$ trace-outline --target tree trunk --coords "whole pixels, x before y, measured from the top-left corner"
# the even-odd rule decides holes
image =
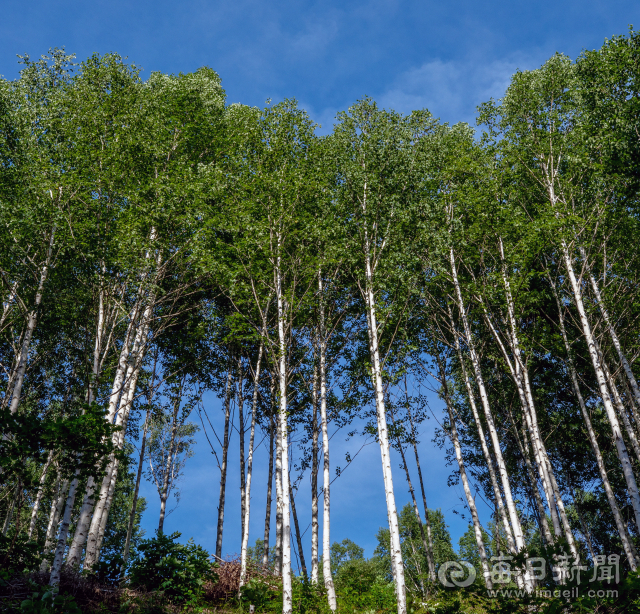
[[[255,431],[258,405],[259,382],[263,349],[263,340],[261,339],[254,375],[250,435],[248,456],[247,461],[247,473],[244,498],[243,537],[241,549],[241,570],[239,587],[242,587],[245,581],[247,562],[247,553],[249,538],[250,506],[250,499],[252,475]]]
[[[280,256],[281,238],[278,233],[278,250],[276,272],[276,287],[278,330],[278,351],[279,414],[281,449],[282,533],[282,551],[283,614],[291,614],[293,609],[292,580],[291,576],[290,517],[288,458],[287,388],[287,364],[285,330],[285,308],[282,290],[281,255]]]
[[[305,579],[309,578],[308,577],[307,569],[305,560],[304,555],[302,543],[301,536],[296,509],[294,496],[291,484],[290,482],[289,487],[289,492],[291,503],[291,507],[294,523],[294,527],[295,529],[297,546],[300,559],[301,567],[301,571]]]
[[[631,388],[636,404],[640,409],[640,388],[630,366],[622,347],[608,312],[602,299],[598,285],[594,276],[587,262],[586,254],[583,248],[580,248],[581,255],[587,267],[592,288],[596,297],[598,304],[613,343]]]
[[[581,393],[570,346],[566,331],[562,306],[555,285],[549,275],[549,280],[553,289],[558,310],[560,331],[563,339],[567,356],[567,364],[569,368],[574,394],[578,400],[581,412],[584,420],[591,445],[595,455],[600,475],[610,507],[612,511],[618,532],[631,569],[635,571],[637,567],[636,557],[633,553],[629,535],[609,480],[604,462],[593,426],[583,397]]]
[[[322,437],[323,461],[323,520],[322,553],[323,574],[324,584],[327,591],[328,604],[332,612],[336,612],[337,606],[336,594],[331,567],[330,556],[330,485],[331,481],[330,468],[330,457],[328,427],[327,406],[326,357],[326,346],[324,314],[324,300],[322,275],[319,273],[319,322],[318,341],[320,414]]]
[[[273,404],[270,417],[269,442],[269,454],[268,477],[266,505],[265,516],[264,536],[263,541],[263,566],[267,567],[269,560],[270,523],[271,516],[272,494],[273,475],[274,463],[274,440],[275,430],[273,410]],[[273,378],[272,381],[272,391],[271,398],[273,398]]]
[[[137,380],[148,329],[152,306],[147,306],[139,323],[138,316],[141,301],[139,297],[132,310],[126,335],[120,355],[110,397],[106,419],[111,423],[116,417],[116,425],[126,424],[130,405],[127,401],[130,394],[132,399],[135,392],[135,383],[133,379]],[[113,471],[117,471],[118,460],[112,454],[101,484],[98,500],[95,504],[93,514],[90,521],[85,509],[93,502],[95,488],[90,479],[86,489],[80,518],[72,546],[73,559],[70,558],[70,563],[79,558],[85,539],[87,543],[84,564],[89,569],[97,560],[97,544],[101,539],[99,535],[102,516],[108,500]],[[117,448],[124,442],[124,431],[114,434],[114,443]],[[88,533],[86,527],[89,523]]]
[[[463,459],[457,431],[456,420],[454,412],[449,394],[445,371],[442,362],[441,357],[437,354],[436,359],[438,363],[443,394],[450,422],[450,428],[449,435],[453,444],[460,475],[468,506],[472,517],[473,527],[482,567],[486,586],[489,590],[493,588],[490,571],[479,518],[472,493],[469,484]]]
[[[404,452],[401,442],[398,439],[398,448],[401,454],[402,464],[405,471],[407,482],[411,496],[414,509],[414,513],[418,522],[423,546],[425,554],[429,553],[429,547],[425,533],[424,526],[420,515],[416,498]],[[421,588],[424,594],[424,585],[422,584]]]
[[[275,548],[276,570],[277,575],[281,575],[282,571],[282,533],[283,527],[282,523],[283,513],[282,484],[282,477],[281,469],[283,460],[282,455],[282,439],[280,433],[280,423],[276,389],[274,387],[274,404],[276,427],[276,449],[275,470],[276,496],[276,541]]]
[[[225,422],[223,438],[222,459],[220,470],[221,470],[217,526],[216,541],[216,557],[221,560],[222,554],[222,545],[225,501],[227,472],[227,462],[229,442],[230,404],[232,379],[231,364],[230,359],[225,392]]]
[[[16,495],[11,497],[5,518],[2,528],[2,535],[5,536],[9,528],[12,517],[15,504],[18,496],[17,489],[19,487],[19,483],[17,488],[16,486]]]
[[[171,473],[172,472],[175,449],[175,444],[178,426],[177,422],[178,414],[182,398],[184,379],[182,378],[180,382],[176,397],[174,404],[172,419],[172,428],[169,449],[163,478],[163,482],[160,494],[161,503],[158,529],[158,533],[162,533],[165,518],[166,504],[169,492]]]
[[[74,506],[78,481],[79,470],[76,470],[76,474],[71,482],[66,500],[64,512],[62,520],[60,524],[58,538],[49,581],[49,586],[57,586],[60,581],[60,575],[62,567],[63,559],[67,544],[67,540],[72,511]]]
[[[517,550],[512,531],[502,497],[491,455],[487,445],[484,431],[475,399],[475,395],[467,372],[460,345],[458,333],[456,329],[451,310],[449,310],[449,317],[455,340],[455,345],[462,371],[468,398],[471,407],[478,432],[479,439],[489,474],[494,494],[494,499],[496,507],[496,524],[499,518],[503,525],[505,532],[505,536],[509,550],[512,554],[516,554]]]
[[[112,386],[106,419],[110,424],[114,420],[120,400],[127,388],[127,383],[125,379],[129,357],[135,346],[135,332],[140,305],[139,299],[132,309],[124,341],[120,353]],[[92,512],[101,505],[100,499],[96,504],[95,497],[96,480],[94,476],[89,476],[86,486],[73,540],[67,556],[67,566],[78,567],[83,550],[93,526]],[[94,369],[98,372],[100,367],[95,365],[94,359]]]
[[[48,522],[47,530],[43,552],[44,556],[48,556],[54,545],[55,536],[66,499],[69,485],[68,480],[60,481],[60,472],[58,471]],[[48,569],[49,565],[46,557],[41,564],[40,570],[44,572]]]
[[[549,528],[546,513],[539,489],[536,477],[534,472],[529,453],[529,443],[527,435],[527,429],[526,420],[523,415],[523,423],[522,427],[523,439],[521,446],[521,453],[525,462],[538,515],[541,534],[546,545],[549,546],[553,544],[554,540]],[[517,438],[517,427],[514,423],[514,431]],[[517,439],[519,444],[519,437]]]
[[[608,389],[606,380],[595,344],[595,340],[587,316],[582,297],[582,290],[576,277],[567,244],[562,240],[562,253],[566,270],[572,287],[574,298],[580,321],[598,383],[600,393],[612,430],[613,436],[627,486],[628,492],[634,511],[637,526],[640,527],[640,495],[627,450],[616,414]],[[555,198],[552,191],[550,195],[553,206],[555,204]]]
[[[245,496],[246,478],[245,455],[245,427],[244,404],[244,395],[243,382],[244,378],[242,360],[241,354],[238,360],[237,389],[238,409],[239,429],[238,427],[239,437],[240,483],[241,506],[240,504],[241,528],[241,545],[244,541],[245,527]]]
[[[501,479],[507,508],[511,522],[517,550],[519,553],[525,546],[523,532],[513,498],[508,474],[500,445],[500,439],[493,418],[480,367],[466,313],[458,280],[453,249],[450,249],[450,264],[460,313],[479,392],[491,440],[493,445],[496,462]],[[525,586],[528,593],[533,589],[528,571],[524,575]]]
[[[528,429],[531,433],[532,445],[536,466],[551,516],[555,535],[560,536],[562,530],[551,483],[550,475],[551,467],[546,461],[542,440],[538,427],[532,396],[525,391],[525,378],[528,382],[526,368],[520,358],[520,347],[516,329],[515,311],[510,291],[510,285],[506,273],[506,268],[502,241],[500,237],[499,248],[502,265],[502,277],[504,285],[510,331],[507,336],[513,357],[512,361],[483,303],[484,318],[502,353],[516,387]],[[529,447],[525,444],[525,451]],[[567,538],[571,544],[571,537]],[[540,518],[546,518],[546,514]],[[549,543],[553,542],[552,537]]]
[[[619,417],[621,417],[630,442],[636,457],[640,462],[640,445],[634,429],[631,423],[625,406],[619,393],[615,380],[612,376],[609,369],[603,352],[597,340],[593,339],[600,357],[601,362],[604,374],[606,379],[616,408],[618,412]]]
[[[378,327],[376,313],[375,299],[373,291],[373,275],[371,267],[367,238],[365,252],[366,285],[365,295],[367,314],[372,381],[375,393],[377,422],[386,499],[391,543],[391,557],[396,583],[396,593],[398,614],[406,614],[406,599],[404,575],[398,520],[393,485],[384,395],[378,343]]]
[[[131,541],[137,508],[138,498],[145,453],[146,441],[149,420],[151,413],[150,404],[145,419],[143,430],[142,439],[140,447],[139,461],[131,509],[129,515],[129,519],[123,554],[123,559],[122,570],[125,571],[128,561]]]
[[[36,327],[38,315],[38,311],[43,298],[44,288],[48,275],[53,249],[56,227],[54,226],[51,231],[45,262],[41,270],[33,307],[27,316],[27,321],[25,333],[22,341],[20,353],[17,363],[15,376],[12,378],[14,381],[10,405],[10,413],[13,414],[17,411],[21,397],[29,354],[30,344]]]
[[[319,558],[318,548],[319,544],[318,498],[318,471],[319,467],[318,458],[319,427],[318,422],[318,372],[317,363],[314,356],[312,391],[312,451],[311,474],[311,489],[312,495],[311,510],[312,514],[311,527],[312,531],[311,538],[311,582],[317,585],[319,576],[318,562]]]
[[[414,489],[413,487],[409,470],[401,440],[398,437],[396,441],[400,453],[402,462],[414,509],[414,513],[418,522],[423,546],[427,558],[430,550],[425,533],[424,526],[419,511]],[[393,409],[391,409],[391,416],[395,427],[396,420]],[[406,379],[405,381],[405,392],[407,399],[407,409],[409,408],[408,393],[406,389]],[[424,586],[422,582],[421,587],[424,594]]]
[[[113,454],[101,487],[100,496],[96,505],[89,532],[84,563],[85,568],[90,569],[99,559],[100,548],[103,540],[118,475],[119,461]],[[136,340],[132,354],[132,361],[127,370],[127,384],[120,401],[116,424],[122,429],[115,434],[115,445],[117,450],[123,449],[128,420],[134,398],[139,374],[144,355],[149,326],[151,307],[146,307],[141,330],[136,333]]]
[[[53,456],[53,450],[50,450],[47,459],[43,468],[39,482],[39,485],[31,516],[28,532],[28,539],[30,540],[34,532],[36,526],[37,518],[44,491],[45,483],[47,475]]]
[[[429,577],[432,582],[436,581],[434,554],[434,549],[433,545],[431,527],[425,489],[420,464],[417,446],[417,434],[414,425],[410,409],[409,407],[408,411],[412,432],[412,441],[417,468],[423,503],[427,533],[428,550],[426,550],[429,570]]]

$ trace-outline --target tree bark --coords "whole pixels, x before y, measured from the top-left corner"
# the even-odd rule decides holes
[[[122,569],[125,570],[128,561],[131,541],[137,508],[138,499],[145,453],[147,432],[149,420],[151,413],[150,405],[145,418],[143,429],[142,439],[140,447],[139,461],[133,497],[129,519],[123,554],[123,560]]]
[[[453,249],[450,248],[450,264],[460,313],[479,392],[491,440],[493,445],[496,462],[501,479],[507,508],[511,522],[517,550],[519,553],[525,546],[523,532],[513,498],[506,466],[503,457],[497,430],[495,426],[486,391],[478,357],[475,348],[463,301],[457,274]],[[528,593],[533,589],[529,573],[525,571],[524,578],[525,586]]]
[[[165,518],[166,506],[169,490],[171,475],[173,464],[178,426],[178,414],[182,398],[184,380],[182,377],[180,382],[174,403],[172,418],[172,426],[169,450],[164,473],[162,486],[160,494],[161,503],[158,529],[158,533],[162,533]]]
[[[227,375],[224,406],[225,414],[225,421],[223,441],[220,484],[216,541],[216,557],[221,560],[222,554],[222,545],[225,501],[227,472],[227,464],[229,440],[230,406],[232,374],[231,369],[231,360],[229,360],[229,369]]]
[[[503,525],[505,532],[505,536],[509,550],[512,554],[516,554],[517,550],[512,530],[503,501],[492,459],[486,440],[475,398],[475,394],[471,385],[462,354],[458,333],[456,329],[451,311],[449,309],[449,316],[450,322],[455,338],[455,345],[462,371],[468,398],[471,407],[478,432],[479,439],[489,474],[494,494],[494,499],[496,507],[496,524],[499,518]]]
[[[36,526],[37,518],[44,491],[45,483],[48,471],[52,461],[53,455],[53,450],[50,450],[47,459],[43,468],[39,482],[39,485],[35,501],[32,510],[28,533],[28,539],[30,540],[34,532]]]
[[[259,382],[263,350],[263,341],[261,338],[254,374],[253,389],[251,422],[249,448],[247,462],[247,473],[244,496],[243,538],[241,549],[241,570],[239,587],[242,587],[245,581],[247,564],[247,553],[249,538],[250,506],[250,499],[252,475],[255,432],[258,404]]]
[[[281,426],[279,416],[279,412],[276,389],[274,387],[274,403],[276,427],[276,453],[275,464],[276,502],[276,540],[275,549],[276,573],[281,576],[282,570],[282,535],[283,527],[282,523],[283,513],[282,484],[281,469],[283,460],[282,453],[282,439],[280,435],[280,430]]]
[[[610,317],[603,300],[596,280],[587,261],[585,250],[580,248],[581,255],[587,267],[592,288],[595,295],[601,312],[620,361],[622,365],[632,391],[634,400],[640,409],[640,388],[624,352]]]
[[[296,509],[294,496],[291,484],[290,482],[289,487],[289,493],[291,502],[291,506],[295,529],[297,546],[300,559],[301,567],[301,571],[305,579],[308,578],[306,563],[305,561],[302,543],[301,536]]]
[[[378,433],[380,448],[391,543],[390,552],[396,587],[397,608],[398,614],[407,614],[406,597],[403,565],[399,529],[393,484],[384,395],[378,340],[378,328],[374,293],[373,288],[373,273],[371,265],[368,235],[365,231],[365,296],[371,366],[371,374],[375,397]]]
[[[137,300],[130,314],[128,326],[118,360],[111,391],[106,419],[110,424],[114,420],[120,400],[127,387],[126,375],[129,357],[135,345],[135,332],[140,306],[140,300]],[[102,504],[100,500],[96,503],[95,499],[96,477],[92,475],[88,478],[73,540],[67,556],[67,565],[74,568],[79,565],[82,552],[93,526],[92,512]],[[98,374],[100,368],[96,364],[94,355],[94,368]]]
[[[562,244],[562,255],[570,282],[583,333],[588,347],[590,356],[597,380],[604,407],[611,426],[618,456],[620,460],[628,491],[634,511],[636,525],[640,528],[640,494],[618,420],[609,393],[606,380],[595,344],[595,339],[584,306],[581,287],[576,277],[571,257],[567,246],[563,239]],[[555,206],[556,199],[551,189],[550,194],[551,202]]]
[[[278,246],[277,263],[275,272],[278,327],[278,372],[279,394],[279,414],[281,449],[281,466],[282,524],[282,548],[281,552],[282,560],[283,608],[283,614],[291,614],[293,610],[293,603],[291,569],[290,526],[290,516],[288,457],[287,389],[287,364],[285,330],[285,307],[282,289],[281,251],[281,237],[278,233]]]
[[[469,484],[463,459],[457,431],[456,420],[454,412],[449,394],[445,371],[440,356],[437,354],[436,359],[438,363],[443,394],[450,422],[449,436],[453,444],[460,475],[468,507],[471,513],[474,532],[482,567],[485,583],[488,589],[493,588],[489,566],[480,523],[474,499]]]
[[[263,566],[266,567],[269,561],[269,550],[270,530],[272,495],[273,474],[274,464],[274,434],[275,428],[273,410],[273,404],[270,417],[269,442],[269,456],[268,475],[267,492],[265,516],[264,536],[263,541]],[[272,392],[271,397],[273,400],[273,378],[272,381]]]
[[[428,509],[425,489],[421,469],[417,446],[417,434],[414,425],[410,409],[408,407],[408,411],[412,432],[412,441],[417,468],[423,503],[423,507],[425,516],[425,522],[427,530],[427,539],[428,543],[427,556],[429,571],[429,577],[432,582],[436,582],[436,577],[434,555],[431,526]]]
[[[74,506],[78,481],[79,470],[76,470],[76,474],[71,482],[66,500],[64,512],[62,520],[60,524],[58,538],[49,581],[49,585],[54,587],[59,585],[64,554],[67,544],[67,540],[72,511]]]
[[[318,274],[319,290],[319,320],[318,341],[320,414],[322,437],[323,461],[323,513],[322,554],[323,578],[330,610],[335,613],[337,607],[336,594],[331,567],[330,556],[330,485],[331,481],[330,468],[330,456],[328,426],[327,405],[326,358],[326,342],[322,275]]]
[[[240,504],[241,518],[241,545],[244,541],[245,527],[245,489],[246,485],[245,432],[244,399],[244,391],[243,387],[244,379],[242,360],[242,356],[239,354],[238,363],[238,371],[236,384],[237,386],[238,412],[239,428],[238,427],[239,437],[240,482],[240,490],[241,500]]]
[[[401,454],[402,464],[405,471],[407,482],[411,496],[415,515],[418,522],[423,546],[426,556],[430,550],[427,540],[423,524],[418,507],[418,506],[407,463],[405,456],[404,450],[400,441],[398,439],[398,448]],[[423,594],[424,592],[424,585],[422,585]]]
[[[600,475],[610,508],[613,514],[616,525],[630,568],[635,571],[637,567],[637,562],[632,549],[629,535],[609,480],[604,462],[597,439],[596,434],[591,422],[588,410],[580,390],[577,374],[574,366],[573,357],[566,330],[562,306],[555,285],[549,275],[549,280],[553,289],[559,316],[559,326],[567,355],[567,364],[570,373],[574,393],[578,401],[592,448],[594,452]]]
[[[38,316],[38,312],[44,293],[44,288],[48,275],[53,249],[56,227],[54,226],[51,231],[45,261],[40,272],[39,281],[32,309],[27,316],[26,330],[22,341],[20,353],[17,363],[12,392],[10,406],[10,413],[13,414],[17,411],[20,401],[28,360],[31,341],[36,327]]]
[[[117,479],[119,464],[118,458],[113,453],[101,486],[100,495],[93,514],[88,537],[84,565],[89,570],[99,559],[100,548],[103,540]],[[121,396],[116,423],[121,429],[115,435],[114,443],[117,450],[123,449],[129,415],[131,410],[144,353],[149,327],[151,306],[148,306],[145,310],[140,328],[137,332],[132,353],[132,361],[127,370],[126,386]]]
[[[314,585],[318,583],[319,573],[318,565],[319,557],[318,549],[319,543],[318,498],[318,471],[319,467],[318,458],[319,429],[318,420],[318,371],[316,358],[314,354],[312,390],[312,452],[311,475],[311,487],[312,497],[311,508],[312,516],[311,527],[312,531],[311,538],[311,581]]]

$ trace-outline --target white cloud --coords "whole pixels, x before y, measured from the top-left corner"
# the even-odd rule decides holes
[[[511,76],[518,68],[529,69],[539,66],[540,62],[533,58],[518,57],[484,62],[480,59],[447,61],[437,59],[410,69],[399,75],[391,85],[377,99],[382,106],[406,113],[414,109],[427,108],[436,116],[451,123],[460,121],[475,122],[475,110],[479,104],[492,98],[500,98],[504,93],[510,81]]]

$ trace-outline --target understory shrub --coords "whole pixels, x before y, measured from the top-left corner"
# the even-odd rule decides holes
[[[394,583],[388,581],[380,563],[377,559],[373,558],[368,560],[362,559],[352,559],[342,564],[335,578],[335,583],[339,609],[345,612],[361,611],[392,612],[397,608]]]
[[[186,544],[181,544],[176,541],[180,536],[179,531],[169,535],[160,532],[153,538],[141,542],[129,568],[129,585],[134,588],[141,587],[148,591],[162,591],[167,598],[175,604],[194,605],[200,602],[204,594],[204,587],[207,582],[216,582],[218,577],[214,569],[217,565],[212,562],[206,550],[191,540]]]

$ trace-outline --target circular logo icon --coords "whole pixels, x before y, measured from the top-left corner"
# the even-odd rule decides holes
[[[468,587],[476,580],[476,571],[473,565],[466,561],[448,561],[439,566],[438,577],[440,581],[444,586],[449,588],[458,587]],[[450,569],[450,572],[447,578],[447,573]]]

